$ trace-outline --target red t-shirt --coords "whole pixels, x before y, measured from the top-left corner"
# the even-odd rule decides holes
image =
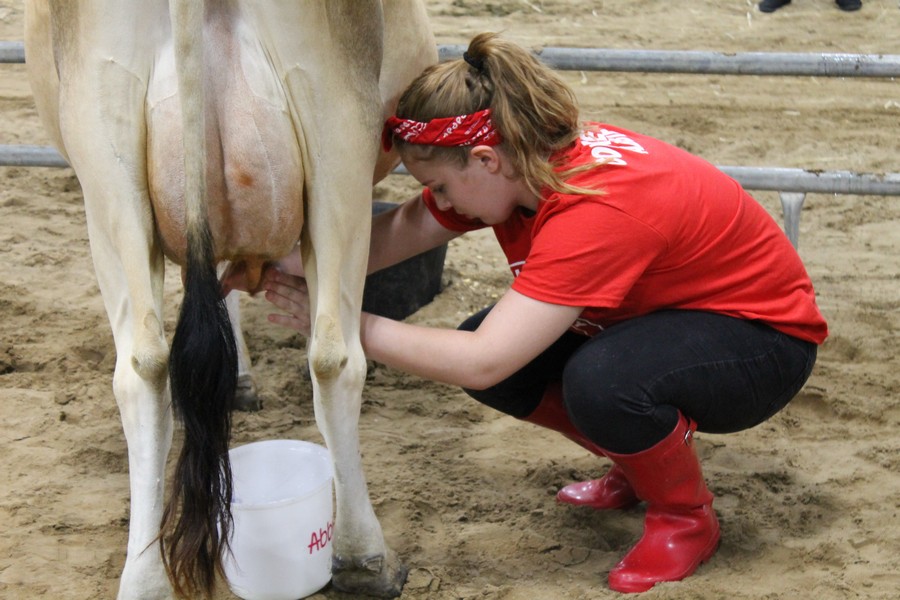
[[[816,304],[812,284],[800,258],[779,226],[740,185],[708,162],[661,141],[606,124],[590,123],[576,142],[551,158],[561,161],[561,169],[606,160],[606,164],[571,177],[570,184],[604,191],[603,195],[572,195],[546,191],[535,214],[521,210],[493,228],[515,278],[511,288],[533,299],[554,304],[586,307],[572,329],[590,336],[612,324],[662,309],[704,310],[745,319],[759,320],[787,334],[819,344],[827,337],[827,325]],[[457,232],[486,227],[451,210],[438,210],[429,189],[423,192],[423,200],[441,225]]]

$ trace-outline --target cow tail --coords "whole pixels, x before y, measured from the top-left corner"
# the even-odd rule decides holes
[[[185,190],[187,257],[184,295],[169,357],[169,372],[173,407],[183,426],[184,440],[176,465],[170,494],[164,510],[160,534],[162,558],[176,596],[182,598],[207,598],[212,595],[217,574],[222,574],[222,555],[227,550],[232,524],[231,510],[232,481],[228,450],[231,427],[230,411],[236,390],[238,364],[236,344],[215,268],[214,254],[206,207],[206,165],[203,80],[202,26],[204,3],[193,0],[170,0],[170,7],[182,108],[185,160]]]
[[[232,521],[230,509],[232,482],[228,453],[231,425],[230,409],[237,385],[237,353],[235,340],[214,268],[201,255],[189,257],[184,297],[172,345],[169,364],[173,406],[183,425],[184,440],[175,468],[170,495],[164,511],[162,530],[163,558],[173,586],[178,597],[193,598],[204,597],[213,590],[216,572],[221,572],[221,556],[228,544]],[[200,234],[209,245],[208,231]]]

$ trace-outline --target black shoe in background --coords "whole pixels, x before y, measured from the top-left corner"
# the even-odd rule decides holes
[[[862,5],[861,0],[835,0],[839,8],[844,11],[855,11],[860,9]]]
[[[791,0],[762,0],[758,6],[761,12],[769,13],[773,12],[786,5],[791,3]],[[839,5],[841,0],[838,0]]]

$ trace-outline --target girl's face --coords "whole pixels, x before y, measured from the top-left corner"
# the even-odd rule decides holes
[[[461,168],[454,163],[437,160],[419,161],[412,159],[404,160],[405,166],[418,181],[430,189],[440,210],[453,209],[460,214],[473,219],[477,219],[488,225],[495,225],[506,221],[514,211],[521,206],[536,211],[538,199],[531,194],[520,178],[513,178],[508,162],[502,154],[490,146],[476,146],[471,150],[467,165]]]

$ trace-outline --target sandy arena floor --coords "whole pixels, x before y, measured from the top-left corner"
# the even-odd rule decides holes
[[[832,330],[809,384],[783,413],[755,430],[729,436],[699,435],[699,448],[723,527],[722,546],[712,561],[683,583],[660,585],[642,599],[894,599],[900,586],[900,197],[809,195],[803,212],[800,248]],[[113,598],[123,563],[129,515],[125,445],[110,384],[115,353],[91,266],[79,185],[70,170],[2,167],[0,171],[0,281],[0,458],[0,598]],[[370,374],[361,421],[364,455],[372,499],[390,543],[411,568],[403,600],[575,600],[619,597],[606,589],[606,573],[640,535],[643,509],[603,514],[556,505],[553,496],[558,486],[602,473],[607,464],[561,438],[482,408],[459,391],[379,367]],[[782,166],[881,173],[900,171],[900,85],[889,80],[584,73],[566,73],[584,105],[584,117],[613,123],[663,138],[721,165]],[[772,15],[761,15],[750,0],[431,0],[429,8],[439,43],[464,43],[475,33],[491,29],[530,47],[547,46],[900,54],[900,11],[896,0],[865,0],[862,12],[842,14],[831,0],[800,0]],[[245,322],[265,409],[235,418],[235,444],[279,436],[317,441],[308,380],[304,377],[305,341],[265,323],[266,305],[247,298]],[[411,321],[450,327],[503,292],[509,276],[496,245],[487,235],[473,235],[451,244],[442,294]],[[36,116],[22,65],[0,65],[0,144],[48,143]],[[0,40],[22,39],[22,0],[0,0]],[[396,176],[377,187],[380,198],[398,201],[416,192],[410,179]],[[177,270],[169,269],[170,328],[179,296]],[[777,193],[757,193],[756,197],[780,219]],[[344,600],[350,597],[326,588],[316,599]],[[234,598],[223,586],[217,598]]]

